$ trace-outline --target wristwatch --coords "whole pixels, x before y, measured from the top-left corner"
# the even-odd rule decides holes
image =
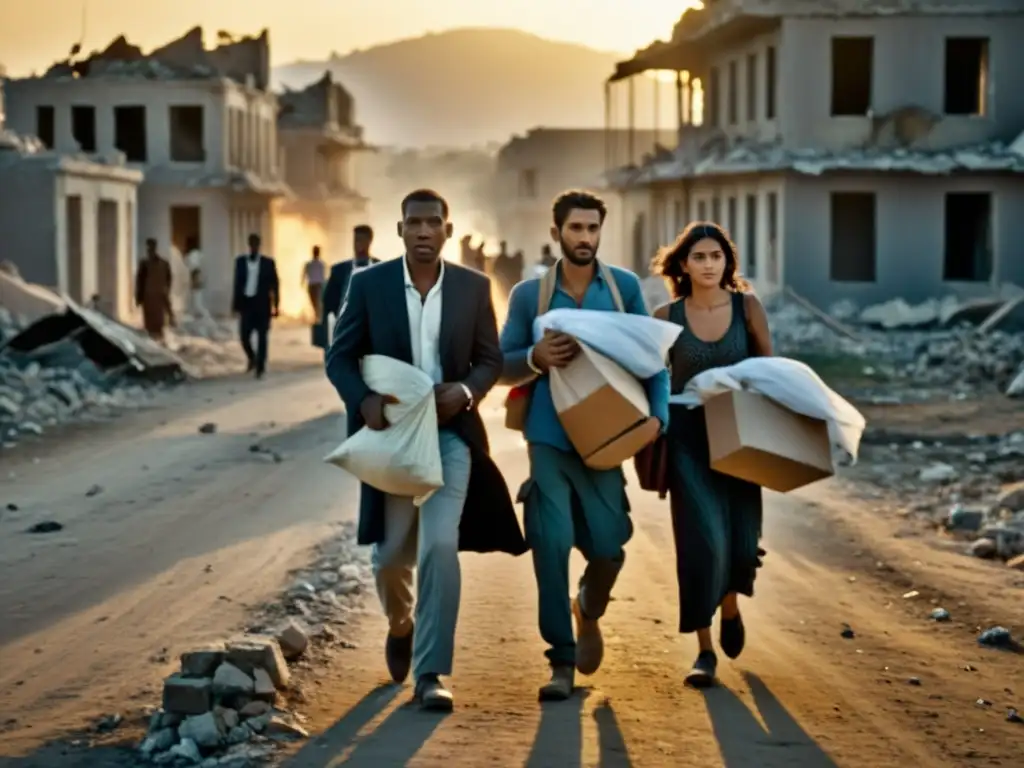
[[[474,403],[474,399],[473,394],[469,387],[463,383],[459,383],[464,392],[466,396],[467,400],[467,404],[465,410],[469,411],[473,409]]]

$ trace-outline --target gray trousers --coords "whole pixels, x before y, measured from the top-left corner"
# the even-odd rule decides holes
[[[426,674],[450,675],[452,671],[455,633],[460,602],[461,574],[458,555],[459,527],[470,478],[471,458],[469,447],[454,432],[442,430],[439,435],[444,483],[418,510],[410,497],[387,496],[385,508],[385,541],[374,546],[372,560],[378,594],[392,633],[398,635],[405,634],[415,620],[413,648],[413,673],[416,678]],[[414,571],[418,567],[417,592],[415,602],[413,596]]]

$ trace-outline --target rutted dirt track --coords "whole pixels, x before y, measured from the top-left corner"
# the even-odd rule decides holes
[[[540,707],[535,692],[545,672],[529,558],[466,556],[453,715],[442,719],[404,707],[411,691],[383,685],[383,623],[374,605],[346,634],[358,647],[340,652],[305,710],[317,735],[287,763],[295,768],[339,766],[719,766],[756,768],[1019,765],[1024,726],[1005,721],[1006,708],[1024,704],[1024,658],[977,647],[974,621],[1022,627],[1024,609],[1010,572],[930,549],[920,541],[896,539],[863,510],[833,502],[828,483],[811,497],[769,498],[766,548],[769,552],[754,601],[744,603],[749,648],[739,662],[722,664],[723,687],[703,695],[680,685],[695,648],[677,634],[670,524],[662,501],[633,492],[637,531],[605,625],[607,661],[573,701]],[[319,460],[338,435],[336,399],[318,372],[273,375],[266,382],[215,382],[175,393],[165,407],[70,440],[62,449],[48,443],[43,463],[9,463],[17,477],[1,479],[3,495],[21,506],[0,519],[0,723],[13,716],[18,724],[0,732],[0,755],[21,755],[0,765],[51,768],[131,765],[112,755],[32,751],[60,730],[99,714],[154,701],[165,667],[150,658],[227,630],[243,619],[245,607],[272,592],[309,546],[354,512],[354,484]],[[514,486],[526,472],[522,448],[493,413],[488,416],[496,455]],[[43,515],[66,524],[53,538],[25,536],[20,531]],[[934,587],[955,619],[946,625],[927,621]],[[248,451],[256,436],[285,459],[276,464]],[[217,435],[197,434],[202,422],[218,423]],[[920,598],[903,600],[908,583],[921,590]],[[854,640],[839,637],[844,622],[855,628]],[[104,492],[85,497],[93,483]]]

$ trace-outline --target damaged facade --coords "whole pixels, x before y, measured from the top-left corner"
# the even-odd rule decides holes
[[[98,295],[98,308],[115,319],[125,319],[132,314],[137,191],[142,174],[115,158],[104,161],[77,153],[54,151],[32,137],[6,129],[4,119],[3,83],[0,79],[0,262],[8,262],[25,280],[52,286],[77,301],[85,304]]]
[[[497,160],[498,199],[502,201],[495,211],[501,239],[507,241],[512,251],[523,250],[527,270],[540,262],[542,245],[551,245],[557,255],[557,246],[551,241],[552,203],[557,194],[572,188],[591,188],[599,182],[611,156],[629,151],[631,141],[648,148],[657,140],[656,131],[605,131],[594,129],[535,128],[523,136],[515,136],[500,149]],[[624,239],[622,202],[616,190],[596,190],[608,204],[608,217],[603,228],[601,257],[610,263],[632,268],[631,256],[619,246]]]
[[[284,159],[285,177],[295,196],[280,203],[278,213],[284,217],[295,217],[321,231],[325,236],[322,244],[326,261],[333,261],[351,256],[352,228],[366,222],[368,199],[359,193],[359,154],[370,149],[363,139],[363,128],[356,123],[354,98],[328,71],[320,80],[299,91],[287,90],[279,95],[278,135]]]
[[[129,168],[141,170],[145,177],[138,193],[137,224],[130,238],[139,244],[152,237],[163,255],[171,257],[179,284],[185,282],[179,262],[189,240],[195,238],[204,255],[207,305],[216,313],[228,313],[234,255],[246,251],[246,237],[253,232],[263,235],[265,251],[272,253],[271,200],[288,192],[281,177],[277,139],[277,98],[269,89],[269,45],[267,33],[235,41],[222,32],[219,47],[207,51],[199,27],[147,55],[121,37],[85,60],[59,62],[42,76],[10,81],[7,96],[8,120],[16,131],[37,137],[46,146],[58,152],[77,152],[93,157],[122,158]]]
[[[742,269],[762,292],[784,285],[825,305],[844,299],[865,305],[901,296],[913,302],[949,293],[964,299],[991,294],[1001,282],[1024,283],[1024,259],[1018,254],[1024,233],[1024,93],[1012,80],[1024,65],[1024,8],[1013,0],[911,2],[907,0],[708,0],[702,9],[685,11],[668,43],[659,41],[618,66],[607,87],[645,72],[678,71],[678,141],[673,149],[652,148],[614,163],[608,178],[624,192],[633,223],[644,221],[642,242],[631,243],[639,266],[692,219],[715,219],[728,227],[740,249]]]

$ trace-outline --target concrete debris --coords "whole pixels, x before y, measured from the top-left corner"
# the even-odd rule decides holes
[[[338,534],[320,546],[311,566],[292,574],[296,581],[275,601],[261,608],[243,636],[192,648],[181,654],[179,668],[164,680],[162,708],[151,716],[147,733],[138,749],[142,757],[154,765],[250,766],[272,759],[280,745],[310,736],[304,725],[306,719],[295,707],[308,699],[303,688],[304,672],[323,662],[328,653],[352,646],[341,641],[331,625],[342,626],[369,593],[372,575],[366,551],[355,547],[355,526],[348,523],[339,526]]]
[[[892,403],[929,400],[936,395],[957,400],[995,388],[1012,397],[1024,395],[1024,316],[1006,315],[1002,327],[982,331],[979,325],[1005,305],[1016,301],[1020,289],[1007,285],[999,296],[987,301],[960,302],[952,298],[911,305],[901,299],[861,310],[848,301],[833,306],[826,315],[856,333],[838,333],[834,325],[782,293],[765,299],[777,354],[803,359],[827,379],[830,368],[837,366],[845,369],[843,378],[860,380],[859,390],[847,393],[867,402]]]

